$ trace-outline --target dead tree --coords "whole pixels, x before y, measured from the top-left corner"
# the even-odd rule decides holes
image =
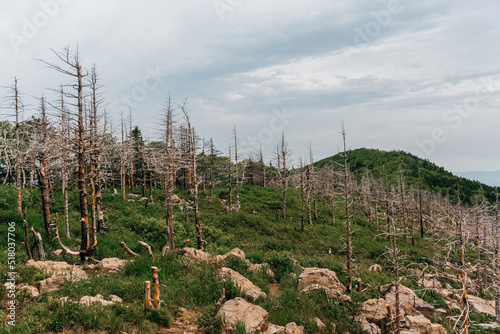
[[[305,187],[306,187],[304,181],[304,173],[303,169],[304,169],[302,158],[299,160],[300,174],[300,191],[301,203],[301,231],[303,232],[305,228],[304,229],[305,217],[305,204],[304,206],[305,199],[304,201]]]
[[[166,107],[165,114],[164,152],[165,172],[165,186],[164,184],[165,193],[166,227],[165,225],[166,232],[167,244],[164,248],[163,254],[166,249],[175,250],[173,219],[173,203],[172,199],[174,184],[174,175],[175,173],[174,168],[175,150],[173,132],[173,117],[174,107],[169,96]]]
[[[240,208],[239,178],[239,174],[238,155],[238,145],[236,128],[235,125],[233,130],[234,136],[234,146],[235,166],[235,186],[236,200],[235,211],[238,212]]]
[[[289,181],[288,180],[289,174],[287,169],[290,161],[290,152],[287,144],[285,140],[285,135],[283,130],[280,142],[276,145],[276,158],[277,166],[278,180],[281,185],[282,195],[282,209],[281,211],[283,219],[286,219],[287,193],[288,185]]]
[[[49,199],[50,201],[49,180],[50,176],[49,169],[49,160],[50,156],[49,149],[49,125],[47,117],[45,100],[42,96],[40,104],[41,118],[36,130],[37,132],[35,145],[35,164],[38,177],[40,192],[41,190],[41,197],[42,207],[45,229],[47,235],[51,235],[51,221],[50,206]]]
[[[343,193],[345,209],[346,227],[346,263],[348,283],[347,284],[347,293],[350,293],[352,290],[352,284],[353,280],[352,273],[353,254],[351,234],[350,208],[353,203],[350,192],[351,184],[349,168],[348,163],[348,155],[346,143],[346,133],[344,124],[342,122],[341,127],[341,132],[343,143],[343,151],[342,155],[343,161],[343,171],[344,185]]]
[[[203,243],[201,225],[199,214],[198,187],[197,173],[196,154],[196,145],[193,128],[191,126],[190,120],[186,108],[185,104],[180,107],[185,117],[187,123],[188,133],[188,139],[190,142],[191,151],[191,155],[190,159],[192,180],[193,190],[193,202],[195,218],[195,225],[197,241],[197,246],[199,250],[203,250]],[[239,194],[237,191],[237,209],[239,205]],[[236,143],[236,131],[235,133],[235,145]],[[235,183],[238,183],[237,179]]]
[[[71,77],[77,82],[69,85],[77,92],[73,93],[64,93],[68,96],[76,101],[75,105],[78,111],[74,114],[75,121],[76,143],[75,141],[77,160],[77,181],[80,201],[81,245],[79,253],[81,262],[85,264],[91,259],[97,245],[97,238],[95,237],[91,243],[89,229],[87,193],[86,174],[86,165],[88,149],[87,145],[88,137],[85,127],[84,110],[84,90],[85,86],[83,81],[86,76],[83,72],[79,57],[78,50],[71,57],[69,48],[65,48],[64,52],[59,53],[52,50],[59,60],[63,63],[66,68],[43,61],[46,64],[52,69]]]

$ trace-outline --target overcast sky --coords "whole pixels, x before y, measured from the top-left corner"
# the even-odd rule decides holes
[[[106,109],[118,127],[121,112],[131,107],[134,123],[153,136],[161,118],[161,109],[169,93],[178,103],[187,98],[192,121],[200,136],[213,137],[219,149],[226,151],[235,124],[243,151],[248,154],[262,146],[268,160],[283,128],[295,158],[305,154],[310,140],[316,160],[335,154],[341,145],[340,122],[345,123],[349,148],[367,147],[411,152],[456,172],[472,170],[500,170],[500,19],[500,2],[496,0],[362,0],[358,1],[324,0],[191,0],[177,1],[85,0],[2,0],[0,15],[0,85],[10,85],[16,75],[27,106],[26,117],[33,112],[38,102],[30,96],[53,96],[49,90],[69,80],[34,59],[58,63],[50,48],[60,51],[66,46],[78,47],[84,67],[96,64],[105,88]]]

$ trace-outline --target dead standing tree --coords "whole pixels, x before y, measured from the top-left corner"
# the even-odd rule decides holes
[[[175,159],[176,153],[173,132],[173,115],[174,109],[170,96],[167,101],[165,112],[165,121],[164,144],[165,181],[164,187],[165,191],[165,201],[166,223],[165,227],[166,233],[167,243],[162,252],[164,254],[167,249],[171,250],[175,250],[173,220],[173,202],[172,198],[174,186],[175,164]]]
[[[341,132],[343,143],[343,150],[342,154],[343,162],[343,196],[345,208],[346,228],[346,268],[348,281],[347,286],[347,293],[350,293],[352,290],[352,285],[353,279],[352,275],[353,255],[352,241],[351,230],[350,207],[352,206],[353,202],[351,195],[351,191],[352,185],[348,163],[348,154],[346,142],[346,133],[344,123],[341,123]]]
[[[188,139],[190,143],[189,147],[191,148],[190,160],[192,180],[191,182],[193,186],[192,192],[195,217],[195,223],[197,242],[197,246],[199,250],[203,250],[203,243],[201,225],[199,214],[198,187],[197,173],[196,154],[196,144],[194,134],[186,108],[186,104],[184,104],[180,107],[187,123],[188,133]],[[239,203],[239,195],[237,192],[237,207]],[[236,131],[235,133],[235,141],[236,139]]]
[[[285,135],[283,130],[280,142],[276,145],[276,159],[277,165],[278,181],[281,185],[282,193],[282,218],[286,220],[286,210],[287,200],[286,196],[287,194],[289,173],[286,166],[289,166],[291,153],[285,140]]]
[[[65,48],[64,51],[59,53],[52,50],[59,60],[64,64],[65,68],[42,60],[43,63],[47,64],[50,68],[73,78],[76,82],[69,85],[77,92],[73,93],[66,92],[65,96],[75,101],[73,104],[77,109],[76,113],[67,112],[72,116],[74,123],[73,130],[76,134],[76,139],[75,143],[77,159],[77,182],[78,186],[80,203],[79,202],[81,230],[81,246],[78,253],[82,263],[86,264],[91,259],[97,245],[97,239],[95,234],[91,244],[89,229],[86,176],[86,164],[88,149],[87,145],[88,135],[85,128],[84,109],[84,90],[85,86],[83,81],[86,76],[83,72],[79,57],[78,50],[72,56],[69,48]],[[62,149],[72,150],[66,147]]]

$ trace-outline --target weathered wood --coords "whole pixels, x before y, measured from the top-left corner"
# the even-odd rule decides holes
[[[40,233],[36,232],[32,226],[31,229],[31,230],[34,236],[35,242],[34,247],[36,247],[39,256],[39,260],[42,261],[45,259],[45,255],[43,247],[43,241]]]
[[[153,306],[156,310],[160,309],[160,291],[159,287],[158,268],[156,267],[151,267],[152,271],[153,285]]]
[[[151,282],[149,281],[145,281],[145,310],[149,310],[152,308],[151,295]]]
[[[56,213],[54,220],[54,224],[55,236],[58,243],[61,248],[62,248],[63,252],[72,255],[80,255],[80,252],[70,250],[69,248],[62,243],[58,230],[58,213]]]
[[[136,257],[140,255],[136,253],[129,249],[125,242],[122,241],[120,244],[125,251],[132,256]]]
[[[154,255],[153,255],[151,247],[146,243],[142,241],[138,241],[138,242],[147,252],[149,256],[153,259],[154,259]]]
[[[29,259],[33,259],[32,253],[31,253],[29,245],[29,233],[27,221],[27,209],[25,208],[23,212],[23,217],[24,235],[24,241],[27,254],[27,255]]]

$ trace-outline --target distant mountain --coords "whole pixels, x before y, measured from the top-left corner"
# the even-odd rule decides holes
[[[462,202],[471,204],[481,196],[483,192],[490,202],[494,201],[494,187],[484,183],[460,176],[455,175],[431,162],[402,151],[386,151],[362,148],[348,151],[348,161],[349,167],[354,176],[358,181],[369,172],[376,179],[383,179],[392,184],[397,184],[400,169],[403,173],[405,184],[415,187],[419,185],[420,179],[423,188],[437,193],[438,192],[444,196],[449,195],[451,200],[457,200],[459,197]],[[342,163],[342,155],[340,153],[331,157],[323,159],[314,164],[318,167],[331,165],[333,160],[337,163]]]
[[[478,181],[487,185],[495,187],[500,187],[500,170],[496,171],[474,171],[455,173],[456,174],[462,177],[464,177],[468,179]]]

